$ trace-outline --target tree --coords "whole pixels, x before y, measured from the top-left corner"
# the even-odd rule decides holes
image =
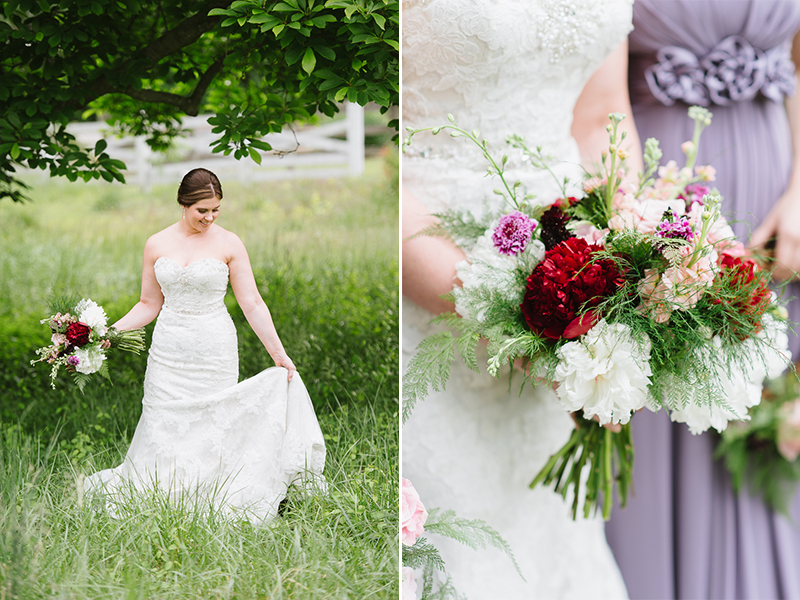
[[[65,128],[70,121],[104,115],[118,134],[143,135],[154,150],[164,150],[180,132],[180,116],[209,112],[216,113],[209,121],[219,135],[212,150],[261,162],[260,152],[271,148],[258,138],[319,112],[331,117],[343,99],[362,104],[375,101],[384,111],[399,102],[399,0],[203,0],[5,0],[0,19],[0,197],[23,201],[25,185],[15,175],[15,165],[49,170],[51,176],[124,182],[125,164],[108,156],[102,139],[94,148],[81,148]]]

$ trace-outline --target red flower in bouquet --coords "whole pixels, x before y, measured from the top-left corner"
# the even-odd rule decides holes
[[[727,304],[739,313],[758,332],[761,328],[761,322],[764,314],[771,302],[771,293],[768,287],[768,279],[761,271],[756,262],[751,259],[722,254],[719,263],[722,270],[721,276],[724,289],[728,290],[731,295],[727,300]],[[737,332],[736,322],[732,322],[732,327],[735,333],[741,337],[746,337],[746,332]],[[716,304],[722,300],[714,300]]]
[[[544,258],[536,267],[529,277],[526,291],[521,307],[527,323],[531,329],[551,339],[574,338],[588,331],[600,317],[591,308],[595,307],[606,297],[614,293],[624,280],[615,262],[609,259],[594,260],[594,255],[602,246],[587,243],[581,238],[570,238],[560,243],[546,253]],[[579,318],[579,312],[584,314]]]
[[[66,335],[68,343],[75,347],[81,347],[85,345],[89,342],[89,337],[92,329],[86,324],[80,322],[76,322],[70,324],[67,328]]]

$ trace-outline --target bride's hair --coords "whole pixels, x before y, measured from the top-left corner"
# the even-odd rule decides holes
[[[222,199],[223,195],[221,183],[214,173],[204,168],[197,168],[188,172],[182,180],[177,193],[177,202],[184,207],[190,206],[197,202],[211,198]]]

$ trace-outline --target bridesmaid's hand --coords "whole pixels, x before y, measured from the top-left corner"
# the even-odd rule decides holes
[[[770,239],[775,238],[774,258],[775,266],[773,277],[777,280],[786,280],[796,277],[800,269],[800,222],[800,191],[794,192],[788,190],[778,201],[761,224],[752,235],[750,247],[763,249]]]
[[[291,381],[295,372],[296,372],[296,368],[293,363],[289,357],[285,355],[278,356],[274,357],[273,358],[276,366],[286,368],[288,372],[287,380]]]

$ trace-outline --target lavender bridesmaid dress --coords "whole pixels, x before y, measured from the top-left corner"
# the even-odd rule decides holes
[[[790,44],[800,25],[800,1],[764,0],[736,1],[671,0],[636,0],[633,9],[634,30],[630,35],[630,85],[634,115],[642,142],[649,137],[659,138],[665,158],[683,162],[679,144],[691,138],[693,124],[686,115],[690,104],[706,105],[714,114],[712,125],[703,133],[697,164],[711,164],[717,168],[717,186],[724,197],[723,209],[744,242],[787,187],[792,161],[792,144],[782,97],[793,90]],[[800,493],[795,499],[791,521],[773,513],[746,490],[734,495],[723,463],[711,459],[717,439],[713,432],[693,437],[684,424],[672,424],[664,412],[655,414],[644,411],[632,419],[636,450],[635,495],[624,510],[617,507],[605,531],[632,598],[800,598]],[[790,320],[800,323],[800,299],[790,304]],[[800,338],[790,335],[790,345],[795,357],[800,357]],[[788,296],[800,297],[799,285],[788,288]]]

